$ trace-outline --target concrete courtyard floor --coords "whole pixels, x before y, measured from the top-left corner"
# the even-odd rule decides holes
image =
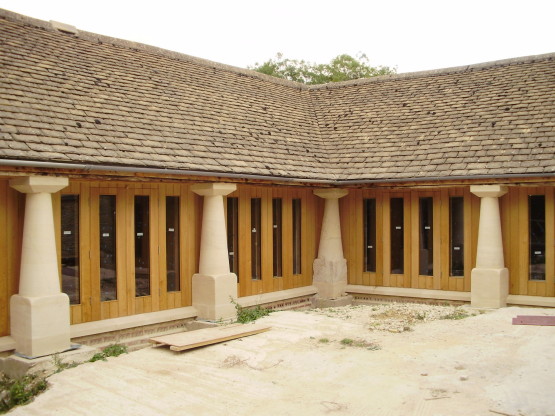
[[[9,415],[321,415],[332,414],[384,416],[388,415],[511,415],[542,416],[555,415],[555,326],[512,326],[511,319],[517,315],[555,315],[554,309],[507,308],[458,320],[448,319],[414,322],[401,333],[378,330],[370,324],[367,317],[373,306],[360,306],[338,312],[312,313],[288,311],[274,313],[258,322],[272,324],[272,329],[266,333],[186,352],[176,353],[164,348],[147,348],[103,362],[87,363],[51,376],[49,389],[28,405],[14,409]]]

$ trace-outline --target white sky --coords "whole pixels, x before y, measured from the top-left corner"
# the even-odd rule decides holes
[[[0,7],[43,20],[54,20],[73,25],[79,29],[148,44],[231,65],[243,67],[267,60],[281,51],[286,57],[324,63],[342,53],[354,54],[365,52],[373,65],[396,66],[399,73],[448,67],[522,56],[555,52],[555,0],[366,0],[282,0],[278,1],[256,0],[162,0],[155,1],[135,0],[0,0]]]

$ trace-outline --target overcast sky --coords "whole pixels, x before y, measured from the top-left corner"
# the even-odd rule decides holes
[[[148,44],[231,65],[243,67],[267,60],[281,51],[286,57],[323,63],[342,53],[354,54],[365,52],[373,65],[396,66],[399,73],[449,67],[529,55],[555,52],[555,0],[383,0],[379,1],[337,0],[284,0],[276,1],[254,0],[163,0],[151,1],[133,0],[1,0],[0,7],[43,20],[54,20],[73,25],[79,29]]]

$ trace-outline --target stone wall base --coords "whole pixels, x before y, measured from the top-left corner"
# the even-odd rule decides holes
[[[316,295],[312,300],[312,306],[315,308],[324,308],[339,307],[351,305],[353,302],[353,295],[346,295],[334,299],[330,299],[322,298]]]
[[[207,322],[197,321],[192,318],[184,319],[136,327],[73,338],[71,342],[94,347],[99,350],[107,346],[114,344],[118,344],[127,346],[129,351],[135,350],[150,346],[149,338],[181,332],[199,329],[216,325]]]
[[[413,303],[446,306],[446,305],[453,306],[460,306],[468,303],[463,301],[438,299],[392,296],[361,294],[352,293],[354,305],[370,305],[374,304],[399,303]]]

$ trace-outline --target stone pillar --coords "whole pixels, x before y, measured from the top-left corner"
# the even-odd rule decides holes
[[[192,186],[192,191],[204,197],[199,268],[199,273],[193,275],[192,286],[192,298],[193,306],[198,310],[199,318],[208,320],[231,319],[236,316],[235,306],[231,303],[230,298],[237,299],[237,277],[234,273],[230,273],[227,242],[226,225],[224,211],[223,196],[227,195],[236,190],[236,184],[220,183],[212,183],[210,184],[196,184]]]
[[[314,272],[313,279],[313,283],[318,289],[317,299],[321,300],[329,300],[346,299],[346,303],[350,303],[350,296],[347,300],[345,292],[347,284],[347,265],[343,255],[339,209],[339,198],[348,194],[348,191],[343,189],[322,189],[314,191],[314,194],[325,199],[325,205],[318,254],[318,256],[314,261],[313,268]],[[324,302],[323,306],[329,306]]]
[[[504,262],[502,235],[498,198],[507,193],[507,187],[498,185],[471,185],[470,191],[481,198],[476,266],[471,273],[471,305],[475,307],[490,308],[496,308],[505,307],[509,291],[509,274]]]
[[[29,357],[36,357],[61,352],[70,348],[70,312],[68,296],[61,292],[55,237],[54,223],[51,194],[68,186],[68,178],[40,176],[41,177],[20,177],[10,181],[10,186],[26,195],[19,289],[19,293],[11,297],[10,306],[11,335],[16,342],[16,352]]]

